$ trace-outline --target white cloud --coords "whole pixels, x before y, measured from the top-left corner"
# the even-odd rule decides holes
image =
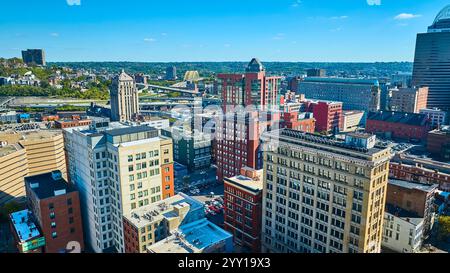
[[[395,20],[407,20],[417,18],[423,16],[419,14],[402,13],[394,17]]]
[[[167,36],[167,33],[163,32],[162,34],[161,32],[161,36]]]
[[[341,19],[345,19],[349,18],[349,17],[345,15],[343,16],[334,16],[329,19],[336,20]]]
[[[284,33],[280,33],[276,34],[273,38],[275,40],[280,40],[284,39],[285,35]]]
[[[224,43],[224,47],[228,48],[231,47],[231,44],[227,44],[229,43],[225,44]]]
[[[59,37],[59,33],[53,32],[55,33],[50,33],[50,36],[55,37]]]
[[[366,0],[368,5],[373,6],[377,6],[381,5],[381,0]]]
[[[299,7],[302,2],[301,0],[298,0],[294,2],[291,6],[291,7],[295,8]]]
[[[72,6],[77,5],[77,6],[81,5],[81,0],[66,0],[67,4],[70,6]]]
[[[144,41],[147,42],[154,42],[157,40],[153,38],[144,38]]]

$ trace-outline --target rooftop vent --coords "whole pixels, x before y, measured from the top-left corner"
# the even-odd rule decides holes
[[[52,179],[55,181],[61,180],[62,179],[62,175],[61,171],[57,170],[56,171],[52,171],[51,176],[52,174]]]

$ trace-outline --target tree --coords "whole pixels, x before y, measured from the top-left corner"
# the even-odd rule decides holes
[[[450,216],[440,216],[438,219],[438,232],[437,236],[439,241],[448,241],[450,238]]]

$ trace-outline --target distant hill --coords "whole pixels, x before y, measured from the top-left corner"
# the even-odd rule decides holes
[[[243,72],[248,62],[184,62],[162,63],[130,62],[56,62],[47,64],[50,65],[64,66],[76,69],[93,69],[99,72],[103,70],[116,73],[124,69],[128,72],[133,73],[141,72],[152,75],[164,75],[167,67],[173,65],[177,67],[177,71],[178,77],[182,77],[186,71],[193,70],[197,70],[202,77],[207,77],[217,73]],[[317,63],[295,62],[263,62],[266,70],[269,74],[290,76],[303,74],[306,68],[321,68],[326,69],[329,75],[333,76],[360,75],[376,77],[380,77],[389,76],[397,72],[412,72],[413,63],[409,62],[396,62],[358,63]]]

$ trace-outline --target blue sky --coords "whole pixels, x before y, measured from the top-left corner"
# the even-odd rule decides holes
[[[436,15],[450,0],[219,0],[126,0],[3,0],[0,21],[0,57],[20,56],[20,50],[27,48],[45,48],[48,61],[198,61],[246,61],[256,56],[265,61],[344,61],[348,62],[371,61],[413,61],[416,33],[425,32]]]

